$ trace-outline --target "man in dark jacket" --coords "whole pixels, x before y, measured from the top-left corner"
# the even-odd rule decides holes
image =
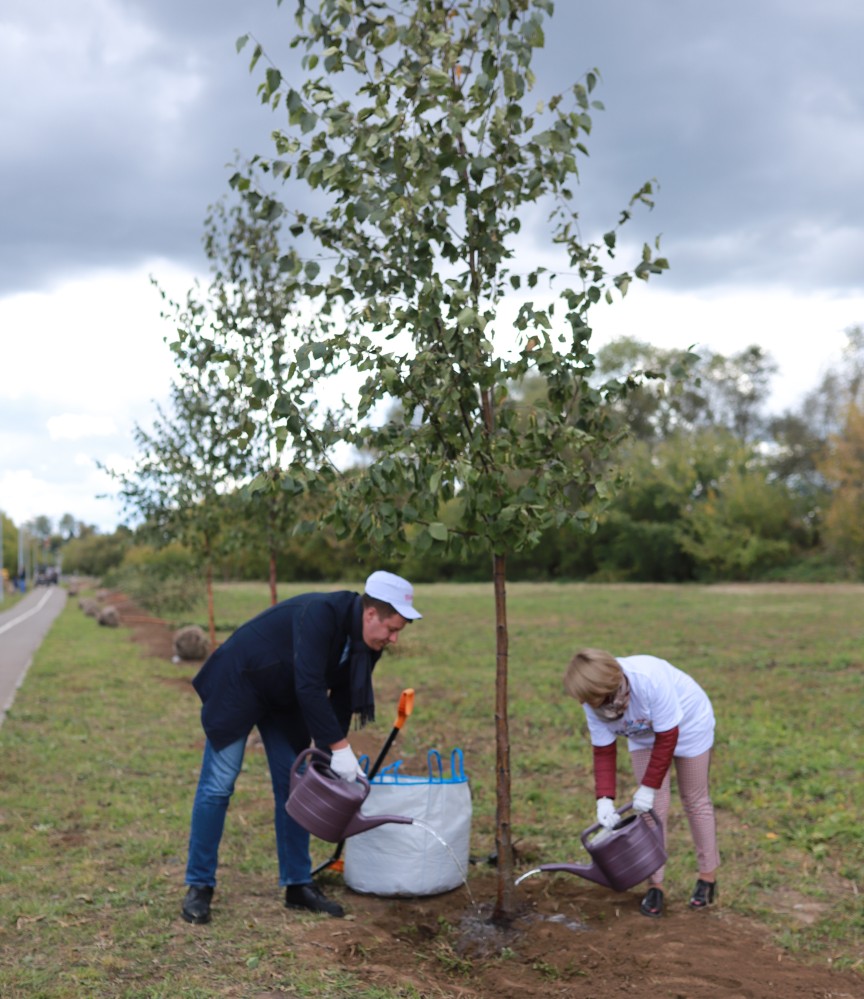
[[[413,608],[413,589],[407,581],[391,573],[377,570],[367,578],[363,595],[348,591],[303,594],[279,603],[241,626],[210,656],[192,682],[202,701],[201,717],[206,739],[201,772],[193,806],[186,878],[189,887],[182,908],[183,918],[192,923],[208,923],[218,861],[218,851],[229,801],[242,764],[246,742],[253,727],[258,728],[268,760],[275,803],[275,823],[280,885],[286,888],[285,906],[343,916],[343,907],[328,899],[312,881],[309,836],[285,811],[291,768],[298,754],[314,740],[316,747],[331,751],[331,768],[344,780],[354,780],[361,770],[347,738],[352,713],[360,725],[375,718],[371,673],[384,648],[396,642],[407,622],[423,616]]]

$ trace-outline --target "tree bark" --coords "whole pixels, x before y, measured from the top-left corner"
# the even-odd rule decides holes
[[[277,574],[276,557],[275,553],[271,550],[269,558],[269,582],[271,601],[271,605],[277,604]]]
[[[215,615],[213,587],[213,576],[212,561],[208,554],[206,565],[206,583],[208,614],[208,621],[210,648],[215,650],[216,646]]]
[[[514,918],[514,890],[511,814],[510,752],[508,710],[508,636],[506,609],[506,557],[497,553],[493,558],[493,569],[496,625],[496,703],[495,720],[496,742],[496,810],[497,896],[492,922],[501,925],[509,924]]]

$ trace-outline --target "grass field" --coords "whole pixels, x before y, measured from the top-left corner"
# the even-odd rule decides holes
[[[579,833],[594,820],[589,746],[579,705],[562,693],[561,676],[569,656],[580,646],[600,646],[620,655],[648,652],[663,656],[693,675],[712,696],[718,723],[713,789],[721,837],[723,906],[760,919],[790,952],[830,960],[834,966],[864,970],[864,916],[862,912],[864,784],[861,777],[864,688],[864,587],[703,587],[516,584],[507,588],[510,641],[510,717],[514,834],[522,863],[571,859],[580,853]],[[70,602],[38,654],[0,733],[0,990],[4,996],[178,996],[255,995],[260,953],[280,948],[291,963],[284,938],[268,938],[266,927],[214,923],[206,956],[192,937],[176,932],[191,803],[202,746],[197,701],[187,684],[190,669],[148,656],[124,630],[99,629]],[[411,770],[422,766],[428,748],[462,747],[475,801],[471,852],[482,856],[494,849],[494,611],[491,586],[438,584],[417,587],[415,603],[424,614],[376,669],[377,722],[363,734],[371,748],[384,742],[401,688],[416,688],[415,710],[394,751]],[[229,817],[221,856],[240,882],[257,885],[273,878],[272,803],[263,755],[250,752]],[[217,592],[217,624],[233,628],[269,603],[265,586],[225,586]],[[679,805],[674,800],[667,883],[690,887],[696,870]],[[292,967],[292,994],[317,997],[339,994],[314,968]],[[632,787],[621,751],[619,797]],[[809,923],[791,916],[796,905],[815,915]],[[352,987],[356,997],[387,997]],[[305,588],[282,586],[280,599]]]

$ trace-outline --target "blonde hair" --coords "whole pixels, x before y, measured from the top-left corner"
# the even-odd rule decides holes
[[[614,656],[602,649],[582,649],[574,655],[565,672],[563,679],[565,691],[582,704],[587,703],[596,706],[619,689],[624,673]]]

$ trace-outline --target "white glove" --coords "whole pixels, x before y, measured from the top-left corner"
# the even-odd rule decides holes
[[[606,797],[597,798],[597,820],[600,825],[607,829],[613,829],[620,821],[620,815],[615,811],[613,799]]]
[[[349,745],[339,749],[332,750],[332,754],[330,764],[330,768],[342,779],[348,781],[353,781],[359,776],[364,774],[353,751]]]
[[[635,812],[640,813],[649,811],[653,808],[655,795],[655,789],[648,787],[644,785],[640,785],[633,797],[632,805]]]

